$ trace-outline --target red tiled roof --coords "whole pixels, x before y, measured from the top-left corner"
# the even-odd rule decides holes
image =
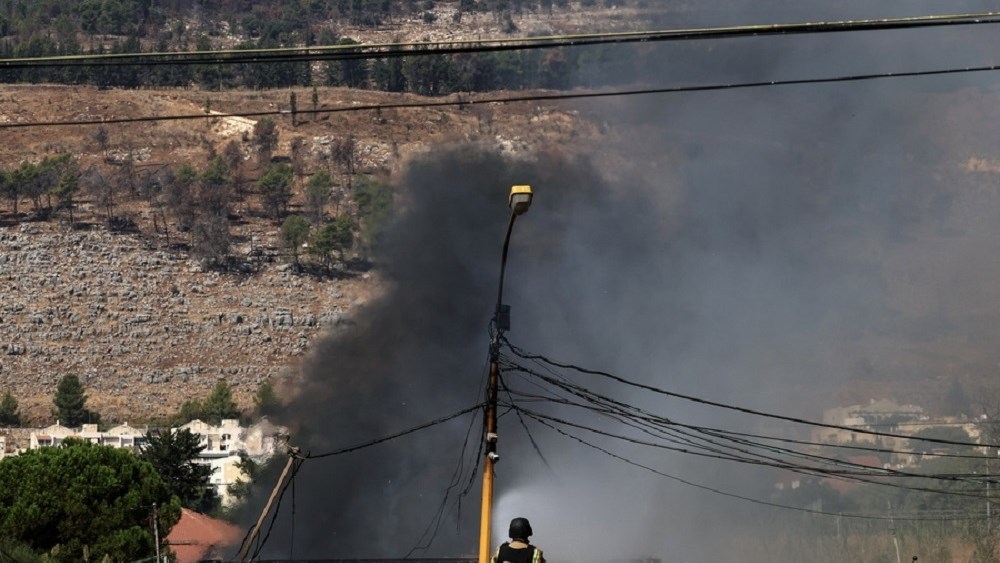
[[[177,563],[196,563],[201,560],[210,557],[215,552],[238,544],[243,535],[243,531],[238,527],[225,521],[217,519],[183,508],[180,519],[167,536],[166,541],[176,556]]]

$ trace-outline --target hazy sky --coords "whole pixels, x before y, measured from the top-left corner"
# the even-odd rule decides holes
[[[411,162],[397,181],[406,198],[405,212],[391,228],[378,261],[389,282],[386,296],[367,305],[337,337],[318,344],[307,368],[308,384],[287,415],[304,430],[299,442],[316,453],[376,438],[473,405],[482,393],[509,185],[528,183],[536,188],[536,203],[514,228],[504,299],[512,308],[511,341],[532,352],[688,394],[818,420],[822,409],[837,405],[842,387],[859,380],[899,381],[913,376],[929,390],[941,380],[997,365],[988,339],[977,343],[968,319],[993,318],[997,311],[993,178],[962,169],[970,157],[991,159],[998,147],[995,122],[977,118],[976,109],[997,101],[996,72],[949,76],[746,89],[613,99],[568,105],[603,123],[608,140],[579,156],[564,148],[510,158],[483,147],[449,145]],[[667,561],[733,560],[723,532],[741,522],[767,518],[771,509],[728,499],[622,463],[529,421],[532,442],[515,413],[501,416],[494,538],[500,541],[512,516],[527,516],[551,561],[660,557]],[[270,556],[401,557],[415,547],[449,490],[446,515],[430,549],[413,555],[474,555],[479,523],[479,481],[457,505],[477,455],[481,419],[473,415],[361,452],[306,463],[296,482],[294,537],[287,499],[269,546]],[[648,67],[649,85],[752,82],[997,64],[997,26],[966,28],[735,39],[663,45],[660,67]],[[665,27],[940,14],[935,3],[907,3],[906,10],[859,3],[819,13],[778,1],[775,10],[754,1],[751,11],[734,4],[661,22]],[[614,452],[685,480],[751,497],[766,495],[770,477],[740,467],[594,439]],[[661,398],[577,374],[573,381],[653,412],[695,424],[751,429],[755,422],[702,406]],[[989,10],[987,2],[948,6],[951,12]],[[525,391],[533,384],[510,373],[506,383]],[[530,407],[589,420],[548,404]],[[932,348],[939,362],[926,364],[920,354]]]

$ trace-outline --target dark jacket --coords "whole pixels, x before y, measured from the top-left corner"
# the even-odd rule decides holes
[[[513,540],[510,542],[505,542],[499,546],[496,553],[492,559],[492,563],[545,563],[542,551],[538,548],[520,540]]]

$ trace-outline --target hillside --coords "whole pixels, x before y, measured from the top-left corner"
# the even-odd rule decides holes
[[[346,268],[320,276],[296,274],[280,241],[280,221],[266,216],[252,186],[265,171],[252,138],[255,119],[209,118],[128,125],[6,128],[0,152],[0,168],[8,171],[56,154],[72,153],[82,171],[96,171],[108,193],[83,189],[75,201],[72,227],[66,209],[42,222],[26,197],[19,202],[16,216],[11,198],[0,201],[1,247],[0,275],[5,282],[5,299],[0,308],[0,389],[13,392],[27,421],[48,422],[55,383],[65,373],[78,373],[87,385],[91,407],[111,422],[158,417],[172,413],[185,400],[203,395],[220,379],[229,382],[239,403],[247,407],[262,380],[276,381],[280,391],[313,341],[359,313],[365,302],[378,296],[378,268]],[[301,111],[294,125],[287,115],[277,121],[278,143],[272,154],[285,162],[295,155],[296,185],[288,213],[304,213],[304,180],[317,170],[329,170],[335,179],[334,196],[349,205],[348,171],[333,161],[332,148],[352,142],[354,172],[388,179],[409,156],[441,143],[471,140],[495,145],[514,155],[592,138],[596,128],[578,115],[549,104],[518,104],[313,114],[306,111],[422,101],[420,96],[330,87],[254,91],[154,90],[105,90],[90,86],[0,85],[0,124],[237,112],[287,111],[292,93],[296,93]],[[164,211],[137,194],[135,184],[186,164],[200,170],[233,142],[241,149],[243,182],[250,191],[232,204],[230,256],[244,273],[209,271],[184,242],[186,235],[168,222]],[[382,23],[340,27],[342,34],[363,42],[433,40],[504,36],[502,20],[489,13],[467,13],[458,26],[454,20],[457,2],[438,2],[431,20],[419,12]],[[523,34],[631,28],[642,24],[633,10],[609,10],[600,6],[585,8],[574,2],[552,13],[526,12],[517,16]],[[189,20],[188,29],[214,38],[214,47],[231,47],[237,38],[216,31],[212,20]],[[134,232],[110,233],[106,217],[109,212],[135,226]],[[115,206],[108,212],[105,199],[113,197]],[[339,202],[329,213],[341,213]]]
[[[320,275],[295,272],[279,235],[283,217],[270,216],[256,183],[272,164],[287,164],[295,170],[288,215],[308,214],[307,183],[316,172],[330,172],[334,185],[322,221],[357,216],[352,173],[392,185],[412,157],[454,142],[478,142],[514,156],[582,156],[619,185],[646,182],[657,186],[654,201],[665,238],[683,228],[685,206],[700,192],[730,197],[726,183],[739,184],[743,171],[699,184],[700,175],[719,170],[711,152],[725,146],[739,161],[794,162],[762,171],[783,183],[800,176],[834,191],[838,167],[879,170],[882,165],[922,190],[916,197],[891,195],[872,203],[859,196],[871,218],[883,211],[917,225],[916,231],[889,243],[832,236],[830,256],[858,266],[858,279],[872,277],[886,297],[881,307],[857,313],[864,327],[841,332],[825,352],[836,359],[838,377],[832,386],[804,386],[796,392],[849,402],[889,396],[939,409],[943,390],[958,380],[971,392],[987,384],[998,359],[989,346],[999,301],[983,281],[993,275],[993,264],[979,264],[969,279],[959,257],[982,253],[992,239],[979,214],[995,207],[996,139],[976,128],[995,112],[996,88],[949,88],[940,93],[908,92],[893,99],[892,106],[927,119],[897,133],[908,138],[905,150],[837,162],[831,155],[849,151],[851,143],[833,144],[807,130],[804,143],[777,125],[774,135],[711,120],[720,110],[669,113],[692,102],[638,107],[623,98],[591,102],[485,103],[340,112],[360,106],[469,100],[469,93],[431,97],[329,86],[252,90],[205,90],[193,83],[187,88],[100,89],[89,85],[0,85],[0,125],[178,115],[198,118],[123,124],[3,128],[0,169],[7,172],[64,152],[75,156],[80,170],[99,180],[76,194],[71,225],[69,210],[57,207],[48,219],[28,196],[0,198],[0,277],[5,289],[0,311],[0,391],[11,390],[29,421],[47,421],[56,380],[75,371],[87,382],[92,407],[111,421],[162,416],[174,411],[184,400],[204,394],[221,378],[232,384],[237,401],[247,407],[259,383],[267,378],[293,388],[298,366],[318,338],[365,313],[363,307],[381,294],[379,270],[362,243]],[[227,212],[229,269],[207,266],[163,197],[148,194],[163,172],[175,174],[186,164],[200,173],[235,146],[242,186]],[[536,10],[514,16],[516,35],[640,29],[692,13],[685,4],[630,3],[622,7],[572,2],[550,14]],[[338,35],[366,42],[508,37],[503,20],[486,10],[456,16],[457,2],[438,1],[431,19],[419,13],[398,15],[376,26],[339,22]],[[213,116],[212,112],[276,112],[277,143],[268,160],[253,136],[257,119]],[[219,46],[232,46],[241,38],[217,21],[188,21]],[[750,95],[746,104],[758,110],[764,130],[783,118]],[[811,101],[798,100],[780,110],[811,116]],[[113,234],[107,229],[109,213],[129,227]],[[398,193],[398,211],[405,211],[408,194]],[[299,111],[288,114],[294,93]]]
[[[92,194],[82,193],[76,202],[75,227],[70,229],[65,209],[49,221],[35,221],[29,200],[23,200],[16,218],[7,199],[0,208],[2,252],[0,262],[5,298],[0,308],[0,376],[30,421],[47,421],[56,380],[66,373],[77,373],[86,382],[92,406],[110,421],[161,416],[173,412],[184,400],[206,394],[219,379],[229,382],[239,403],[247,406],[261,381],[270,378],[281,386],[313,341],[338,324],[360,314],[364,303],[378,295],[378,270],[348,268],[326,275],[295,274],[279,239],[280,222],[261,214],[259,201],[251,194],[234,205],[231,255],[246,267],[244,273],[206,271],[200,260],[175,245],[183,233],[165,235],[154,227],[156,213],[139,198],[124,195],[116,213],[136,223],[138,233],[110,233]],[[592,126],[574,113],[536,104],[504,107],[504,119],[490,119],[493,107],[473,110],[418,109],[324,115],[292,126],[287,118],[278,122],[279,144],[274,154],[286,155],[297,138],[307,147],[304,175],[330,166],[322,157],[330,142],[350,136],[356,140],[357,172],[387,177],[411,154],[440,143],[483,139],[513,153],[529,153],[571,137],[581,139]],[[144,127],[108,127],[108,147],[103,151],[92,138],[94,126],[8,129],[0,160],[8,170],[24,160],[37,161],[54,152],[71,152],[84,167],[94,166],[114,172],[105,155],[132,152],[138,173],[188,163],[200,168],[230,141],[241,143],[246,153],[248,184],[261,174],[243,137],[253,121],[209,118],[187,122],[160,122]],[[288,92],[107,91],[69,86],[15,86],[0,88],[0,121],[9,122],[80,119],[88,115],[144,116],[150,107],[165,114],[199,114],[208,96],[219,110],[264,111],[287,102]],[[401,100],[400,96],[339,89],[318,89],[322,109]],[[301,186],[289,205],[292,214],[303,211]]]

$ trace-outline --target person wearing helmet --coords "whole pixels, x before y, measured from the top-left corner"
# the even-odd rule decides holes
[[[499,546],[496,553],[492,559],[492,563],[545,563],[542,550],[530,544],[527,539],[533,534],[529,521],[525,518],[519,517],[512,520],[509,527],[510,542],[505,542]]]

